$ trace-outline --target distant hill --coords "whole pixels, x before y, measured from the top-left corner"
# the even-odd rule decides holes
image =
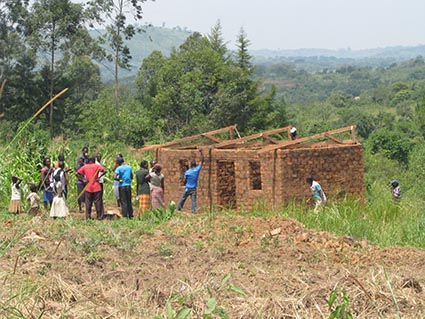
[[[354,65],[360,67],[370,67],[374,68],[381,67],[385,67],[421,56],[425,57],[425,45],[418,45],[420,46],[408,47],[399,46],[360,50],[340,49],[342,50],[317,49],[307,49],[279,50],[255,50],[251,51],[255,64],[260,65],[280,64],[281,63],[294,65],[297,70],[304,70],[308,72],[317,72],[325,69],[334,70],[343,65]]]
[[[143,26],[144,32],[138,33],[130,40],[125,43],[129,47],[132,58],[131,63],[131,70],[119,70],[119,76],[121,79],[129,77],[134,77],[137,73],[144,59],[148,56],[155,50],[161,51],[164,55],[169,56],[173,49],[178,48],[192,32],[178,27],[170,29],[170,28],[150,26]],[[113,74],[111,71],[113,67],[112,63],[105,61],[100,65],[102,79],[107,82],[113,80]],[[92,31],[92,36],[96,37],[97,34],[103,31]]]
[[[302,69],[309,72],[316,72],[325,69],[334,69],[341,65],[352,64],[359,66],[384,67],[407,60],[414,58],[420,55],[425,56],[425,45],[418,45],[420,46],[408,47],[400,46],[359,50],[344,49],[336,50],[308,48],[287,50],[251,50],[250,53],[253,57],[254,63],[260,65],[282,63],[294,64],[297,69]],[[181,27],[169,28],[154,26],[144,26],[144,32],[136,34],[130,41],[126,41],[132,56],[131,64],[132,66],[131,70],[120,70],[120,78],[126,81],[132,81],[143,61],[143,59],[150,55],[152,51],[157,50],[161,51],[165,56],[169,56],[173,49],[178,48],[187,38],[193,31]],[[111,63],[104,62],[100,65],[102,78],[106,82],[113,80],[113,67]],[[92,32],[93,37],[99,33]]]
[[[405,60],[413,58],[419,55],[425,56],[425,45],[418,45],[409,47],[399,46],[379,48],[358,50],[344,49],[335,50],[314,48],[307,48],[287,50],[270,50],[266,49],[262,50],[254,50],[250,52],[255,56],[267,59],[274,59],[280,57],[331,57],[345,59],[353,59],[376,58],[384,59],[387,58],[395,58],[399,60]]]

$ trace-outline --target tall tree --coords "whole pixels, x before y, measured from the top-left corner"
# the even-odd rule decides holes
[[[47,53],[50,60],[45,64],[49,66],[49,96],[53,97],[55,90],[55,81],[57,77],[55,70],[57,59],[59,52],[63,55],[73,46],[68,44],[73,41],[81,29],[85,29],[83,25],[84,21],[83,16],[83,5],[78,3],[73,3],[69,0],[36,0],[33,4],[30,11],[31,13],[27,22],[26,35],[32,47],[39,50],[43,53]],[[50,104],[49,121],[50,132],[53,136],[53,118],[54,108],[53,103]]]
[[[25,120],[34,113],[38,105],[38,96],[40,96],[38,89],[34,81],[36,62],[36,56],[32,50],[24,44],[21,34],[23,25],[29,14],[26,9],[27,1],[15,0],[10,1],[0,2],[0,86],[5,80],[7,82],[0,100],[0,113],[4,114],[4,118],[12,123],[14,127],[21,121]]]
[[[142,19],[142,4],[148,0],[91,0],[88,3],[93,20],[102,26],[106,23],[106,31],[99,38],[100,42],[109,46],[110,53],[106,55],[107,59],[114,63],[114,72],[115,100],[118,105],[119,79],[119,72],[120,68],[125,69],[130,69],[131,52],[123,40],[129,40],[138,32],[143,30],[127,20],[129,18],[135,21]]]
[[[237,124],[241,132],[247,132],[252,129],[252,125],[261,125],[260,129],[265,126],[279,121],[278,116],[274,115],[268,120],[254,119],[254,114],[262,107],[266,114],[273,103],[274,91],[264,98],[258,91],[258,82],[251,79],[250,57],[244,56],[244,69],[239,66],[238,59],[233,60],[222,53],[228,50],[224,48],[217,50],[222,45],[216,46],[221,41],[212,41],[210,37],[204,37],[198,33],[194,33],[176,50],[171,54],[170,59],[156,53],[145,59],[137,77],[137,83],[142,101],[151,101],[144,104],[147,109],[146,114],[150,116],[153,123],[164,132],[165,138],[184,135],[195,134],[203,131],[228,125]],[[244,51],[248,43],[244,38]]]
[[[226,55],[228,54],[228,49],[227,51],[226,43],[223,36],[221,23],[219,19],[211,30],[210,34],[207,36],[213,50],[220,54],[223,59],[225,60],[227,59]]]
[[[238,49],[237,53],[236,54],[236,63],[239,68],[244,71],[247,72],[248,75],[252,75],[253,71],[252,57],[249,53],[248,48],[250,44],[250,42],[247,37],[247,35],[243,28],[241,28],[237,39],[237,43],[236,45]]]

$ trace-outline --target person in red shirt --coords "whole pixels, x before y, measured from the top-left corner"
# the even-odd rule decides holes
[[[77,174],[81,176],[84,175],[86,180],[85,191],[85,199],[86,219],[91,219],[91,213],[92,205],[94,202],[98,221],[104,218],[103,214],[102,191],[102,187],[99,182],[99,177],[103,176],[105,169],[100,165],[95,163],[95,156],[90,156],[87,164],[78,169]]]

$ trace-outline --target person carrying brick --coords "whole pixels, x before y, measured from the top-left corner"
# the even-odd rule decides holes
[[[204,162],[204,157],[202,149],[199,149],[201,160],[199,166],[194,159],[191,163],[191,168],[186,171],[184,176],[184,180],[185,188],[181,197],[178,204],[177,209],[179,211],[182,209],[185,202],[188,197],[191,196],[192,206],[192,213],[196,214],[197,204],[196,200],[197,198],[197,192],[196,194],[197,188],[198,180],[201,169]]]

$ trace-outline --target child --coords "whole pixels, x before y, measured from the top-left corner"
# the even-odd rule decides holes
[[[54,196],[50,211],[50,217],[57,218],[63,218],[67,216],[69,212],[69,210],[66,204],[64,196],[64,186],[62,182],[61,183],[61,178],[60,174],[56,174],[54,178],[53,187]]]
[[[401,190],[399,184],[400,183],[396,180],[393,180],[391,183],[393,199],[397,201],[400,200],[401,196]]]
[[[11,179],[11,199],[9,207],[9,212],[11,213],[18,214],[22,212],[21,207],[21,191],[20,184],[22,181],[22,179],[12,174]]]
[[[29,211],[28,212],[29,215],[34,216],[41,215],[40,204],[40,198],[37,191],[37,187],[34,183],[30,183],[29,185],[30,187],[30,191],[27,195],[26,199],[28,200],[30,207]]]

